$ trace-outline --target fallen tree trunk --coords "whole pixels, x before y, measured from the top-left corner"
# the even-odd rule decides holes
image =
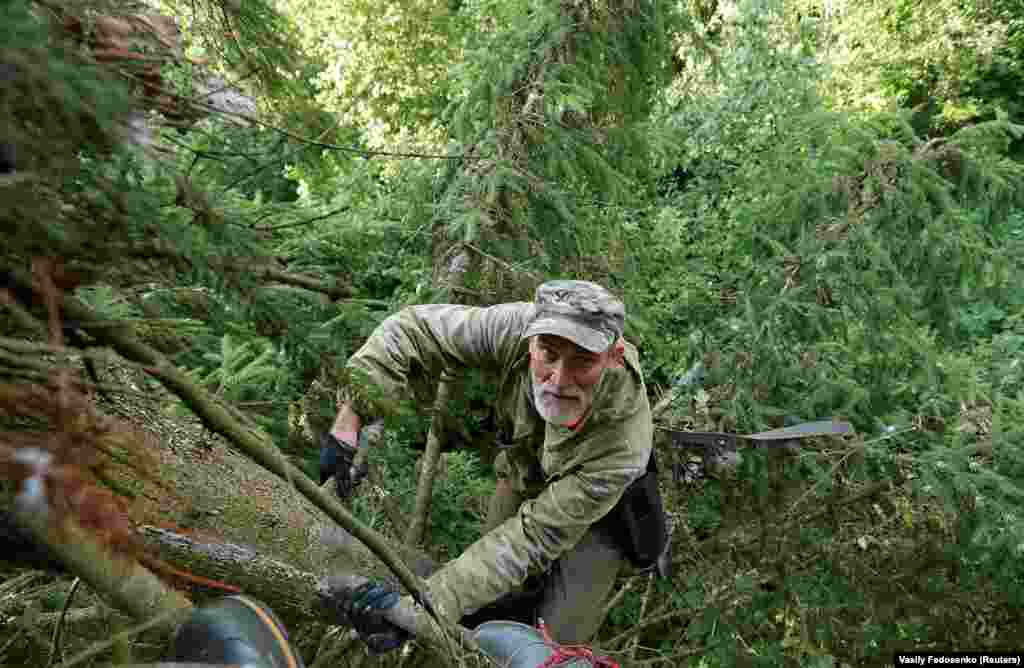
[[[247,456],[268,470],[282,478],[333,520],[371,549],[395,574],[403,584],[421,600],[426,600],[422,581],[392,552],[385,538],[354,518],[347,509],[288,461],[263,435],[248,429],[237,421],[218,400],[196,384],[159,352],[137,340],[124,328],[112,327],[82,302],[73,297],[64,297],[61,307],[64,313],[82,329],[111,347],[128,360],[145,365],[148,372],[170,391],[178,396],[202,421],[207,428],[221,435]],[[12,270],[12,278],[25,289],[33,290],[32,280],[22,272]]]
[[[205,543],[177,533],[151,526],[143,526],[137,530],[145,545],[177,569],[215,580],[230,583],[244,593],[269,605],[282,619],[300,621],[318,620],[338,623],[318,607],[316,593],[318,578],[313,574],[302,570],[282,561],[265,556],[248,547],[227,543]]]
[[[321,513],[341,527],[340,546],[351,552],[370,550],[430,612],[430,603],[420,576],[412,572],[400,555],[404,552],[374,530],[356,520],[340,502],[287,460],[266,435],[239,422],[226,407],[188,377],[159,352],[135,339],[127,328],[112,326],[79,300],[64,296],[59,306],[67,318],[130,361],[143,366],[146,372],[183,401],[208,429],[220,435],[238,451],[278,477],[277,485],[285,484],[287,494],[276,503],[300,516],[299,524]],[[81,539],[65,540],[66,534],[56,535],[29,514],[24,521],[37,539],[51,546],[68,568],[124,613],[146,622],[187,609],[191,604],[134,561],[127,572],[100,544],[89,547],[96,540],[81,530]],[[230,572],[230,580],[242,582],[268,604],[297,612],[308,607],[305,617],[336,624],[335,615],[325,616],[313,593],[316,577],[282,562],[262,561],[245,548],[207,547],[198,550],[199,541],[183,536],[173,539],[165,533],[160,555],[168,560],[176,548],[184,567],[198,577]],[[395,622],[414,632],[417,637],[441,652],[443,663],[457,662],[476,648],[460,626],[430,619],[422,610],[403,606],[394,610]],[[331,573],[335,583],[366,581],[351,570],[315,563],[318,572]],[[248,501],[248,490],[232,486],[232,479],[211,480],[207,487],[228,487],[228,493]],[[303,526],[307,544],[322,542],[332,524],[327,520],[318,534]],[[33,281],[21,271],[12,271],[14,281],[31,290]],[[201,514],[216,516],[223,511],[215,507],[200,508]],[[266,517],[259,512],[252,516],[252,524],[261,524]],[[168,504],[171,498],[157,495],[156,504]],[[262,485],[269,479],[265,474],[258,480],[245,481]],[[252,569],[253,563],[264,569],[258,577]],[[207,462],[190,462],[203,468]],[[154,540],[158,534],[150,530],[149,537]],[[302,553],[294,560],[307,561]],[[276,538],[276,527],[269,533]]]
[[[207,577],[220,578],[239,584],[243,593],[268,604],[281,618],[308,621],[321,621],[333,624],[343,623],[326,602],[327,589],[331,587],[354,587],[368,580],[365,576],[352,573],[335,573],[325,578],[299,570],[288,564],[259,554],[251,549],[238,545],[204,543],[170,531],[148,526],[140,528],[140,533],[147,545],[156,549],[178,568],[188,568]],[[388,613],[390,620],[414,634],[418,639],[443,650],[449,648],[441,630],[422,609],[403,603]],[[467,647],[472,644],[467,630],[456,626]]]
[[[145,526],[137,529],[142,541],[173,568],[207,578],[234,582],[243,593],[266,604],[293,629],[300,623],[317,621],[332,625],[345,624],[327,600],[326,594],[331,587],[355,587],[369,579],[356,573],[336,573],[324,578],[261,554],[250,548],[228,543],[207,543],[157,527]],[[170,587],[130,556],[116,553],[81,528],[70,518],[65,518],[58,527],[49,526],[41,513],[17,512],[17,520],[40,542],[48,546],[68,568],[117,609],[140,622],[152,622],[154,630],[165,637],[171,635],[192,608],[192,602],[180,592]],[[388,612],[388,618],[447,658],[476,649],[471,634],[461,627],[442,628],[421,608],[404,601]]]

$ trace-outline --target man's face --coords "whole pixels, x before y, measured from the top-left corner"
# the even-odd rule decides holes
[[[542,418],[549,423],[564,426],[574,424],[587,413],[593,403],[595,391],[604,371],[614,359],[615,346],[603,353],[593,353],[564,338],[552,335],[541,335],[530,338],[530,365],[535,405]]]

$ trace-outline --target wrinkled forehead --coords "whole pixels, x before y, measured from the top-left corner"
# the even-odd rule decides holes
[[[601,353],[596,353],[588,350],[580,346],[568,338],[552,334],[540,334],[530,337],[530,341],[531,347],[535,346],[539,346],[558,353],[563,356],[576,355],[586,356],[595,358],[600,357]]]

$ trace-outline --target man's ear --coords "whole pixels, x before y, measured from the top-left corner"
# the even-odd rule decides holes
[[[624,340],[620,337],[613,346],[610,352],[610,363],[616,366],[623,366],[625,349]]]

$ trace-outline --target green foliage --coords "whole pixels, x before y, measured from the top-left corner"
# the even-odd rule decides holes
[[[0,33],[14,81],[0,93],[0,133],[19,155],[18,174],[0,176],[7,261],[24,268],[33,255],[55,255],[92,273],[76,295],[151,342],[161,342],[187,372],[308,465],[314,455],[291,444],[289,405],[325,370],[337,370],[383,318],[400,306],[440,299],[436,276],[454,239],[511,266],[509,292],[529,293],[522,271],[599,280],[625,295],[630,311],[627,336],[641,347],[648,386],[658,391],[700,359],[708,369],[703,387],[687,388],[665,420],[680,428],[755,431],[791,420],[834,417],[853,421],[860,435],[849,443],[806,443],[792,459],[746,450],[734,473],[684,486],[664,480],[675,518],[681,574],[656,589],[655,598],[680,616],[644,634],[642,647],[699,653],[693,665],[866,665],[889,659],[894,648],[934,645],[978,648],[1020,624],[1024,394],[1024,287],[1024,178],[1020,97],[1024,45],[1020,13],[1013,2],[691,2],[688,16],[675,4],[319,0],[277,3],[164,3],[183,20],[188,52],[253,85],[264,124],[248,126],[211,115],[186,130],[159,129],[157,152],[126,146],[118,127],[137,99],[125,79],[88,61],[52,31],[44,9],[19,1],[0,8]],[[433,496],[431,544],[451,558],[476,538],[493,479],[477,454],[451,453]],[[373,452],[392,500],[409,513],[415,490],[413,445],[426,433],[424,414],[394,417],[385,446]],[[451,413],[470,441],[486,440],[488,388],[472,380]],[[608,638],[636,624],[643,597],[633,591],[609,619]],[[165,67],[167,80],[182,93],[192,84],[191,65]],[[404,159],[367,153],[372,147],[467,159]],[[356,512],[379,527],[378,504],[361,497]],[[475,267],[465,287],[486,294],[487,271]],[[968,613],[996,630],[982,631],[963,621]]]
[[[279,371],[271,364],[275,352],[266,342],[261,343],[251,340],[240,344],[230,335],[225,335],[222,339],[220,353],[208,353],[203,356],[212,368],[208,373],[193,372],[199,384],[208,388],[215,394],[229,400],[242,400],[246,390],[254,390],[262,386],[272,385]]]
[[[475,31],[486,14],[478,15],[474,2],[457,8],[445,0],[417,0],[413,2],[370,2],[363,0],[340,0],[309,2],[284,1],[279,4],[291,15],[303,17],[298,26],[305,50],[309,57],[325,64],[316,74],[317,102],[347,125],[361,129],[369,147],[384,148],[406,145],[444,145],[443,132],[438,122],[438,114],[450,100],[460,94],[458,81],[448,76],[447,70],[451,63],[458,60],[468,35]]]
[[[438,549],[443,559],[451,559],[479,538],[481,527],[487,511],[486,502],[494,492],[495,479],[492,472],[488,471],[476,453],[469,451],[455,451],[443,455],[443,473],[437,477],[434,486],[428,532],[432,546]],[[418,453],[410,448],[408,442],[391,431],[387,440],[371,452],[371,465],[377,467],[383,479],[388,481],[387,489],[383,490],[397,505],[404,517],[412,517],[417,485],[415,472]],[[380,504],[362,496],[354,503],[354,509],[359,517],[384,528],[380,514]]]
[[[915,111],[914,125],[919,134],[945,133],[972,123],[995,118],[1001,113],[1020,123],[1024,109],[1017,93],[1024,78],[1021,56],[1024,52],[1024,23],[1017,4],[1011,1],[990,2],[938,0],[929,3],[904,0],[900,2],[876,2],[840,3],[826,39],[837,71],[828,84],[831,95],[844,107],[890,108],[894,103]]]
[[[298,45],[295,39],[295,28],[287,16],[277,10],[275,3],[267,0],[253,0],[245,2],[222,2],[218,0],[209,0],[202,2],[185,2],[181,0],[159,0],[158,5],[182,24],[186,38],[187,53],[196,59],[212,61],[245,82],[256,81],[264,94],[280,101],[309,94],[304,81]]]
[[[1015,200],[1021,182],[1004,186],[1005,175],[984,170],[993,160],[980,143],[966,141],[958,134],[951,139],[961,171],[977,170],[979,181],[967,184],[943,176],[943,162],[898,141],[910,131],[894,119],[872,118],[861,121],[834,114],[815,113],[793,118],[790,131],[733,174],[734,188],[744,196],[728,198],[733,208],[708,212],[717,219],[713,226],[703,226],[699,248],[683,248],[694,236],[678,236],[666,253],[693,253],[704,263],[719,258],[711,271],[694,275],[685,285],[687,322],[703,347],[726,355],[716,381],[739,384],[727,412],[742,429],[771,422],[778,409],[802,415],[845,415],[870,428],[879,417],[891,422],[928,404],[948,419],[957,404],[937,399],[948,394],[943,373],[926,371],[937,363],[943,347],[962,343],[966,327],[977,326],[978,318],[1002,319],[1008,313],[982,309],[978,297],[995,298],[1008,307],[1015,266],[989,236],[990,222],[1006,220],[998,211]],[[721,196],[717,190],[705,191],[698,185],[681,199],[682,204]],[[732,308],[717,304],[721,288],[743,287]],[[956,204],[987,207],[989,217],[981,218]],[[679,220],[673,205],[662,216],[667,220]],[[712,278],[712,290],[699,285]]]
[[[111,254],[98,247],[97,240],[113,233],[131,238],[144,235],[158,203],[154,195],[137,188],[144,170],[137,152],[124,145],[120,125],[131,106],[129,85],[87,62],[63,39],[50,36],[50,18],[27,2],[10,2],[0,7],[0,37],[5,49],[3,68],[4,85],[0,91],[0,106],[4,111],[0,124],[0,134],[20,173],[3,184],[4,209],[0,217],[6,240],[5,252],[16,254],[60,250],[62,255],[95,254],[100,261]],[[62,193],[64,208],[57,208],[55,193]]]

